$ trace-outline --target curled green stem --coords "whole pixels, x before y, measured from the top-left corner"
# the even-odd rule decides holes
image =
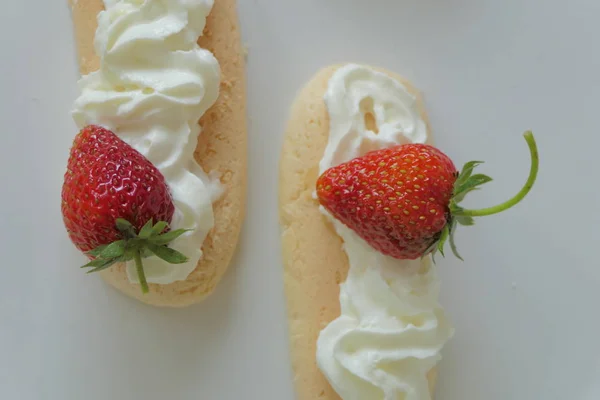
[[[522,200],[531,190],[537,177],[539,165],[539,158],[537,146],[535,139],[531,131],[527,131],[523,135],[528,145],[531,158],[531,163],[529,176],[525,184],[519,192],[513,197],[505,202],[495,206],[486,208],[471,210],[463,209],[457,210],[453,214],[458,216],[479,217],[499,213],[514,206]]]
[[[141,253],[139,250],[136,250],[134,255],[134,259],[136,267],[136,269],[139,279],[141,286],[142,291],[144,294],[149,292],[149,289],[144,270],[142,262]]]

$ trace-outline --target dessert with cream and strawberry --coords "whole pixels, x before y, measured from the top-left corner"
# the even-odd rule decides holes
[[[212,291],[226,268],[235,247],[241,223],[245,181],[245,108],[243,59],[238,30],[231,28],[229,20],[236,21],[235,0],[203,0],[191,2],[180,0],[79,0],[71,4],[83,78],[79,82],[81,93],[75,102],[73,116],[80,129],[72,147],[62,192],[62,209],[65,225],[73,243],[90,258],[89,272],[101,272],[107,281],[131,296],[155,305],[187,305],[200,300]],[[230,36],[227,47],[217,40],[219,34]],[[221,68],[219,60],[228,60],[227,68]],[[226,82],[225,93],[220,93],[221,82]],[[88,24],[97,19],[97,27]]]
[[[537,149],[531,132],[524,134],[532,156],[530,176],[522,190],[512,199],[497,206],[478,210],[467,210],[458,205],[464,196],[492,179],[473,170],[480,162],[468,162],[460,172],[442,151],[433,147],[424,110],[418,94],[407,81],[390,73],[365,66],[349,64],[323,70],[304,89],[294,105],[282,157],[280,199],[288,308],[292,341],[292,360],[298,398],[393,400],[430,400],[433,395],[435,368],[441,358],[440,352],[454,331],[438,301],[439,283],[430,255],[444,252],[445,243],[458,256],[453,236],[458,225],[472,225],[475,217],[498,213],[516,204],[526,196],[535,181],[538,165]],[[312,147],[304,152],[292,149],[300,145]],[[322,222],[313,222],[317,214],[321,214]],[[318,161],[318,177],[312,172]],[[310,122],[300,126],[302,118]],[[306,256],[311,250],[316,256]]]

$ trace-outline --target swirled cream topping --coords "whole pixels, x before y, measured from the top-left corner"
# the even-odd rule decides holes
[[[438,302],[439,283],[434,266],[428,261],[403,261],[382,255],[352,231],[321,208],[343,240],[350,267],[347,279],[340,287],[341,315],[321,331],[317,345],[317,361],[320,368],[338,394],[345,400],[429,400],[432,396],[429,390],[427,374],[440,360],[440,350],[454,333]],[[330,117],[330,136],[324,155],[320,163],[320,172],[374,150],[402,143],[424,143],[427,138],[427,128],[419,113],[415,98],[404,85],[394,78],[366,67],[350,64],[338,69],[330,79],[325,99]]]
[[[212,8],[213,0],[104,0],[105,8],[98,16],[98,27],[95,38],[95,49],[101,61],[99,70],[83,77],[79,83],[81,94],[74,104],[74,118],[79,128],[93,123],[107,127],[142,154],[162,172],[171,191],[176,210],[171,223],[172,229],[190,229],[190,231],[171,243],[171,247],[188,256],[190,260],[186,264],[171,265],[154,256],[143,261],[148,282],[163,284],[185,279],[195,268],[202,255],[201,245],[214,224],[212,202],[220,196],[221,188],[218,179],[205,173],[193,158],[200,129],[197,121],[217,99],[219,92],[220,72],[219,65],[212,53],[198,46],[197,41],[203,30],[206,18]],[[128,279],[136,284],[139,280],[131,262],[127,267]]]

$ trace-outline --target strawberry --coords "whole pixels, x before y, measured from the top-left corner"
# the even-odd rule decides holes
[[[91,268],[90,272],[102,271],[117,262],[135,261],[143,293],[148,292],[148,287],[142,264],[142,258],[155,255],[171,263],[181,263],[188,260],[184,255],[165,246],[171,241],[183,234],[185,230],[169,231],[168,227],[174,212],[174,205],[163,175],[145,157],[107,129],[94,125],[83,128],[73,141],[62,190],[62,209],[63,220],[71,241],[92,260],[82,268]]]
[[[506,210],[519,202],[527,195],[534,183],[537,175],[539,159],[535,140],[531,132],[525,132],[525,136],[531,155],[531,166],[528,180],[519,193],[511,199],[494,207],[476,210],[467,210],[457,205],[469,193],[492,179],[484,174],[473,174],[474,168],[483,162],[477,161],[467,162],[459,174],[450,158],[434,147],[424,144],[407,144],[370,152],[362,156],[326,170],[317,180],[317,194],[319,202],[329,213],[355,232],[379,252],[398,259],[415,259],[439,251],[443,256],[445,242],[449,239],[451,249],[457,257],[462,259],[458,253],[453,238],[457,225],[473,225],[475,217],[490,215]]]

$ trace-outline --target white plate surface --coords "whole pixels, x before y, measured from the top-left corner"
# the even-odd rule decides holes
[[[2,59],[0,66],[0,195],[2,269],[0,273],[0,398],[25,400],[292,399],[276,205],[279,148],[289,106],[297,90],[322,66],[343,61],[365,62],[402,73],[424,92],[437,142],[459,164],[474,158],[488,161],[482,168],[496,180],[467,201],[470,206],[489,205],[515,192],[527,175],[528,153],[520,133],[533,128],[540,145],[541,169],[538,184],[523,204],[508,213],[480,220],[475,228],[463,229],[457,237],[465,263],[449,258],[439,263],[443,282],[442,300],[458,331],[445,350],[437,396],[438,400],[590,400],[600,398],[600,305],[598,248],[600,244],[600,192],[598,181],[600,54],[598,50],[600,2],[593,0],[304,0],[239,0],[244,42],[248,45],[249,136],[250,140],[248,214],[236,259],[216,293],[206,303],[183,310],[154,309],[128,299],[76,268],[83,260],[66,238],[60,215],[60,188],[70,143],[76,131],[68,113],[76,93],[77,72],[69,12],[63,0],[3,1],[0,28]]]

